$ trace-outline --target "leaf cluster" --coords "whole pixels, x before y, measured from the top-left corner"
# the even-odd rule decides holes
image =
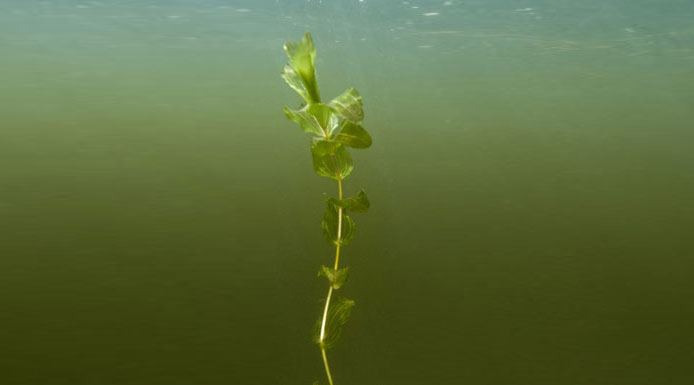
[[[318,175],[340,180],[349,176],[353,169],[353,163],[347,147],[362,149],[370,147],[373,139],[361,124],[364,118],[362,98],[356,89],[350,88],[326,104],[321,102],[315,70],[315,61],[316,51],[310,34],[306,33],[299,42],[289,42],[284,45],[289,61],[282,70],[281,75],[288,85],[304,99],[302,107],[295,110],[285,107],[284,111],[287,118],[297,123],[304,132],[311,135],[311,148],[314,170]]]

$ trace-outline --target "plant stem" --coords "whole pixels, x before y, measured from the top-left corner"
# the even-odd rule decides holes
[[[333,291],[332,286],[330,286],[326,301],[326,305],[324,311],[321,329],[320,343],[320,347],[325,368],[327,377],[330,385],[333,385],[333,382],[328,362],[327,358],[326,349],[324,344],[324,340],[325,334],[324,334],[327,315],[330,299]]]
[[[326,349],[324,341],[326,335],[325,331],[329,307],[333,289],[332,285],[331,285],[328,292],[324,309],[319,339],[320,346],[327,377],[330,385],[333,385],[333,382],[327,358]],[[334,270],[338,271],[339,262],[341,239],[342,215],[342,209],[341,206],[338,210],[338,224]],[[342,179],[339,173],[337,178],[338,186],[338,192],[339,200],[342,200]]]

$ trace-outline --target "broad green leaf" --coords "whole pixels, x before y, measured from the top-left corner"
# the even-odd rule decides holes
[[[298,110],[292,110],[286,107],[284,111],[287,118],[299,124],[303,131],[317,135],[324,138],[329,135],[337,129],[339,122],[338,118],[327,105],[319,103],[309,104]]]
[[[296,91],[304,100],[308,102],[310,101],[306,90],[300,77],[294,70],[290,65],[285,65],[281,73],[282,77],[290,87]]]
[[[372,143],[372,138],[364,128],[358,124],[347,121],[345,121],[341,129],[334,138],[337,141],[347,146],[361,149],[370,147]]]
[[[308,103],[316,103],[320,102],[320,98],[318,90],[314,66],[315,62],[316,51],[310,34],[307,32],[299,42],[289,42],[285,43],[284,47],[289,59],[289,64],[293,70],[297,73],[303,84],[308,94]]]
[[[346,214],[346,210],[341,210],[329,200],[326,201],[327,205],[321,224],[324,236],[329,243],[336,245],[346,245],[350,243],[354,236],[356,225],[352,219]],[[338,212],[341,212],[342,221],[339,221],[339,219]]]
[[[329,105],[334,111],[345,119],[349,121],[357,123],[362,121],[364,119],[362,99],[356,88],[350,88],[342,94],[331,101]]]
[[[316,103],[314,104],[310,104],[307,108],[307,112],[313,115],[323,129],[322,136],[328,135],[329,136],[336,130],[339,124],[339,119],[327,105],[320,103]]]
[[[327,349],[333,347],[338,341],[342,331],[342,328],[349,318],[352,310],[355,304],[353,300],[341,297],[337,297],[333,299],[329,305],[325,326],[323,340],[320,339],[321,334],[322,318],[319,318],[314,328],[314,341]]]
[[[338,178],[345,179],[353,171],[353,164],[351,156],[345,147],[341,145],[337,146],[334,152],[334,155],[329,155],[325,153],[325,145],[320,143],[323,141],[314,141],[311,145],[311,149],[314,169],[317,174],[321,176],[325,176],[337,180]]]
[[[349,267],[345,267],[337,270],[322,265],[317,275],[326,277],[330,283],[333,289],[339,289],[346,281],[348,277],[349,273]]]
[[[339,143],[334,141],[326,140],[322,138],[316,138],[314,137],[312,141],[312,150],[316,155],[320,156],[331,155],[335,155],[337,149],[342,145]]]
[[[331,204],[335,205],[334,206],[343,208],[353,212],[367,212],[370,206],[369,200],[366,194],[362,189],[355,196],[342,200],[338,200],[333,198],[329,198]]]
[[[320,136],[324,136],[324,133],[319,122],[314,115],[311,114],[308,110],[308,106],[298,110],[292,110],[286,107],[284,109],[285,114],[288,119],[298,123],[303,131],[309,133],[314,134]]]

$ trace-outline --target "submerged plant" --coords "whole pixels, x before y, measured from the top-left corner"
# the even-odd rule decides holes
[[[282,70],[282,76],[289,86],[297,92],[304,100],[301,109],[293,110],[285,107],[284,111],[288,119],[298,123],[302,130],[311,135],[310,148],[315,172],[320,176],[331,178],[337,182],[338,198],[326,198],[326,208],[321,225],[327,241],[336,247],[333,267],[321,266],[318,275],[326,278],[329,285],[322,314],[315,326],[314,339],[319,346],[329,384],[334,385],[328,362],[326,351],[336,343],[355,303],[353,300],[340,297],[333,298],[333,293],[341,288],[347,279],[349,271],[348,267],[339,268],[340,249],[353,239],[356,225],[347,212],[366,212],[370,205],[366,193],[362,190],[350,198],[343,198],[343,180],[349,176],[353,169],[353,162],[347,147],[362,149],[370,147],[372,143],[371,137],[359,123],[364,119],[361,96],[355,88],[350,88],[327,104],[321,102],[314,66],[316,51],[310,34],[307,32],[299,42],[287,42],[284,47],[290,61]]]

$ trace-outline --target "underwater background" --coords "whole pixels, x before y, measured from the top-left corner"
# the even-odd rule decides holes
[[[311,31],[317,48],[316,73],[326,100],[354,86],[364,96],[365,126],[375,141],[370,151],[354,151],[355,171],[345,183],[346,195],[365,187],[373,205],[368,215],[356,216],[357,238],[341,255],[352,274],[344,293],[357,302],[339,345],[329,352],[335,384],[684,385],[694,383],[694,149],[694,2],[687,0],[453,0],[449,1],[245,0],[0,0],[0,385],[308,384],[325,378],[318,348],[310,339],[326,284],[316,276],[319,265],[331,263],[333,249],[324,240],[319,226],[326,196],[336,194],[334,183],[313,173],[307,137],[281,112],[285,105],[295,108],[300,100],[278,75],[286,59],[281,45]]]

